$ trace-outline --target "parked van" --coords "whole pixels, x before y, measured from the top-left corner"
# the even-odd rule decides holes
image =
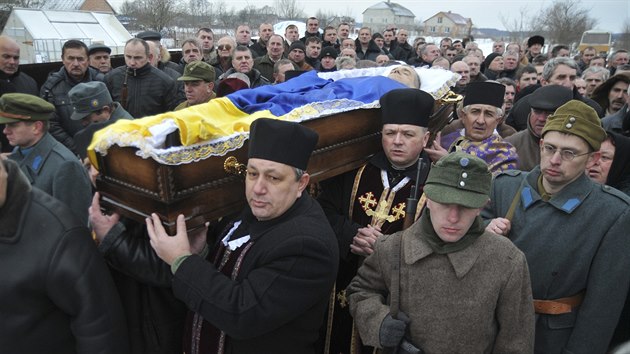
[[[612,47],[612,36],[611,32],[598,31],[590,30],[583,33],[580,43],[578,47],[578,51],[582,52],[585,48],[590,47],[594,47],[599,55],[607,55]]]

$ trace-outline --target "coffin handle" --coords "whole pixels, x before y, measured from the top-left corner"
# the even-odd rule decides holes
[[[229,174],[241,176],[244,176],[246,172],[246,165],[239,163],[236,157],[232,156],[229,156],[224,162],[224,171]]]

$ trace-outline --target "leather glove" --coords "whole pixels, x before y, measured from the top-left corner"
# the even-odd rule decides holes
[[[379,339],[380,343],[383,348],[395,347],[399,345],[404,336],[407,325],[410,321],[409,317],[405,314],[403,312],[399,312],[398,317],[400,319],[395,319],[389,314],[385,317],[381,324],[379,332]]]

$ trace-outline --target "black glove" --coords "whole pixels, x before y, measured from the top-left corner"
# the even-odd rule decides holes
[[[406,327],[410,320],[406,314],[399,312],[398,317],[400,319],[395,319],[389,314],[385,317],[381,325],[379,333],[379,339],[380,343],[383,348],[395,347],[399,345],[405,334]]]
[[[410,342],[404,338],[403,339],[401,343],[396,354],[423,354],[424,352],[419,348],[415,346]]]

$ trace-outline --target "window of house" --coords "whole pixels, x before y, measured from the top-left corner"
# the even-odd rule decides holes
[[[430,31],[434,33],[436,32],[436,27],[435,26],[431,26]]]
[[[450,33],[450,27],[445,27],[445,31],[446,33]]]
[[[438,17],[437,21],[440,25],[443,21],[443,18],[442,17]]]

